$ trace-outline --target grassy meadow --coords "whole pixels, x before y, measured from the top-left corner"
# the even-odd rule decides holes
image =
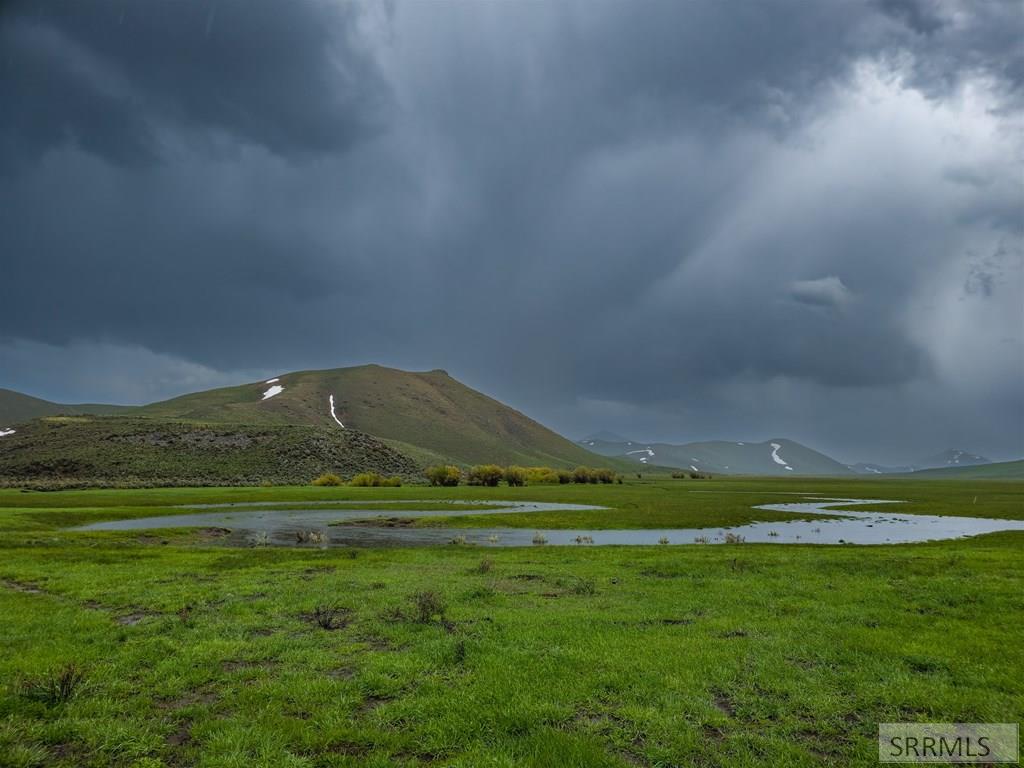
[[[1024,713],[1024,533],[1006,533],[953,542],[879,547],[745,544],[713,546],[348,549],[229,547],[215,530],[190,530],[84,533],[64,529],[87,522],[182,512],[180,504],[328,501],[423,499],[441,508],[447,499],[559,501],[605,505],[608,511],[509,514],[499,524],[538,528],[720,526],[787,516],[750,510],[752,504],[799,500],[798,493],[905,500],[899,511],[1024,519],[1024,482],[924,480],[717,479],[707,480],[632,479],[623,485],[474,488],[200,488],[42,492],[0,489],[0,766],[296,766],[799,766],[877,765],[876,726],[884,721],[1020,722]],[[494,525],[497,519],[471,516],[432,525]]]

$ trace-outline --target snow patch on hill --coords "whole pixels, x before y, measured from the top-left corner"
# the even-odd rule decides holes
[[[13,429],[0,429],[0,437],[4,437],[15,433],[17,431]]]
[[[264,383],[269,384],[274,384],[279,382],[279,378],[273,378],[268,380]]]
[[[340,426],[344,429],[344,425],[337,416],[335,410],[335,406],[334,397],[332,393],[329,397],[329,404],[330,414],[334,421]]]
[[[653,458],[655,455],[654,451],[650,447],[646,447],[648,448],[638,450],[626,451],[627,455],[638,454],[648,454],[645,456],[641,456],[639,459],[640,463],[646,464],[649,458]]]
[[[789,471],[793,471],[793,468],[779,455],[779,451],[782,447],[780,443],[770,443],[772,450],[772,458],[775,463],[781,465],[785,469]]]
[[[284,391],[284,387],[280,385],[276,384],[266,390],[263,394],[262,400],[266,400],[271,398],[279,394]]]

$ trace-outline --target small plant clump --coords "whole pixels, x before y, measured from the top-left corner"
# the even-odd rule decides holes
[[[467,537],[461,534],[455,536],[451,541],[452,544],[457,545],[463,545],[467,544]]]
[[[581,578],[574,581],[571,588],[571,592],[576,595],[586,596],[596,594],[596,586],[594,580]]]
[[[270,540],[269,535],[267,531],[258,531],[249,537],[248,542],[252,547],[265,547],[269,546]]]
[[[709,544],[710,542],[708,536],[696,536],[694,539],[694,543],[699,544]]]
[[[72,699],[81,687],[85,679],[85,673],[79,666],[73,663],[68,663],[56,671],[34,677],[24,679],[21,684],[21,692],[27,698],[53,706],[64,703]]]
[[[426,477],[431,486],[451,487],[458,486],[462,478],[461,471],[457,466],[449,465],[437,465],[428,468],[425,472]]]
[[[465,663],[467,652],[466,644],[464,639],[459,639],[456,643],[453,650],[453,660],[456,665],[461,665]]]
[[[343,485],[343,480],[337,474],[329,473],[324,473],[312,481],[312,485],[317,486],[339,486]]]
[[[582,545],[585,544],[593,544],[594,540],[592,536],[588,535],[579,535],[574,538],[575,543]]]
[[[741,544],[745,542],[745,537],[731,532],[725,532],[725,543],[730,544]]]
[[[308,543],[313,544],[323,544],[326,540],[326,535],[324,532],[317,530],[303,531],[296,531],[296,541],[300,544]]]
[[[659,537],[658,544],[661,545],[667,545],[670,543],[668,537]]]
[[[311,615],[314,622],[323,629],[330,631],[341,629],[348,625],[349,621],[349,609],[335,605],[331,605],[321,604],[316,606]]]
[[[492,571],[494,565],[493,560],[487,558],[480,560],[480,563],[470,572],[478,574],[486,574]]]
[[[436,615],[443,622],[446,612],[446,607],[442,598],[437,592],[430,590],[415,592],[411,597],[415,621],[423,624],[430,623]]]
[[[536,532],[532,538],[532,543],[535,545],[544,545],[548,543],[547,539],[541,532]]]

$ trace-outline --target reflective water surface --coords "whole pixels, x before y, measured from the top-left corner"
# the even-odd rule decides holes
[[[607,508],[588,505],[513,501],[450,501],[450,509],[416,509],[417,502],[358,502],[359,508],[329,509],[312,502],[302,509],[280,509],[272,502],[202,506],[202,512],[95,523],[75,529],[88,531],[113,530],[119,531],[192,527],[227,529],[229,542],[240,544],[255,542],[295,546],[405,546],[449,544],[454,540],[482,546],[577,545],[641,545],[660,544],[724,543],[733,536],[751,543],[875,544],[906,543],[959,538],[1006,530],[1024,530],[1024,521],[910,514],[885,511],[856,511],[847,507],[899,503],[890,500],[813,498],[802,502],[757,505],[754,509],[828,515],[830,519],[759,522],[728,528],[597,530],[540,530],[496,527],[467,529],[415,528],[402,521],[423,516],[500,515],[515,512],[594,510]],[[346,521],[382,518],[373,525],[337,525]],[[380,503],[402,504],[401,511],[374,509]],[[483,510],[459,508],[484,503],[498,505],[496,509]],[[313,544],[300,534],[318,533]]]

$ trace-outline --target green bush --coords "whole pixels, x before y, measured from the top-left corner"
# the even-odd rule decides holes
[[[490,464],[473,466],[469,471],[467,477],[467,481],[469,485],[473,485],[493,487],[497,486],[505,473],[499,465]]]
[[[375,487],[379,486],[382,479],[381,476],[374,472],[367,472],[355,475],[350,482],[350,485],[358,487]]]
[[[616,482],[616,475],[613,470],[606,468],[592,468],[581,466],[574,470],[571,477],[572,481],[576,483],[586,483],[597,484],[595,483],[610,484]]]
[[[350,485],[360,487],[398,487],[402,485],[401,477],[395,476],[387,478],[375,472],[366,472],[358,474],[351,480]]]
[[[575,468],[572,474],[573,482],[578,484],[595,483],[597,482],[596,477],[594,475],[594,470],[584,466],[580,466]]]
[[[573,474],[567,470],[557,470],[557,479],[559,484],[568,484],[574,481]]]
[[[459,485],[461,478],[461,472],[458,467],[450,465],[438,465],[427,468],[425,475],[431,486],[438,486],[451,487]]]
[[[515,466],[510,466],[504,469],[504,479],[510,487],[521,487],[527,484],[527,471],[521,467]]]
[[[341,486],[343,483],[342,479],[337,475],[332,473],[324,473],[311,482],[315,486]]]
[[[560,473],[549,467],[525,467],[526,482],[530,485],[549,484],[558,484],[560,481]]]

